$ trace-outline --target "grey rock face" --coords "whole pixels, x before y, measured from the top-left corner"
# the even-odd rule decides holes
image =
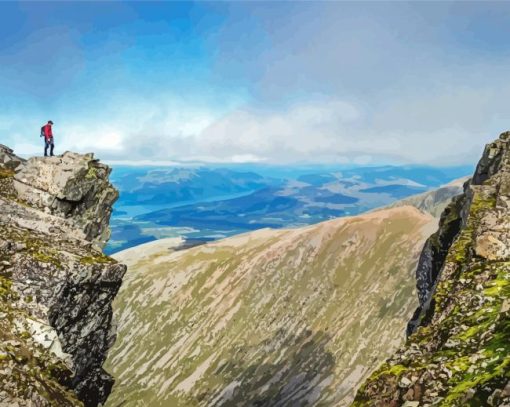
[[[112,325],[112,302],[121,284],[126,268],[102,254],[98,247],[105,243],[109,234],[108,224],[113,204],[118,194],[108,180],[110,169],[88,155],[65,153],[62,157],[36,158],[25,161],[17,158],[12,151],[0,146],[0,313],[6,312],[5,325],[0,327],[8,337],[19,342],[35,365],[24,377],[12,374],[15,369],[26,370],[27,362],[20,363],[16,352],[0,342],[0,403],[24,406],[74,405],[97,406],[103,404],[111,391],[114,379],[101,368],[116,337]],[[60,366],[58,372],[54,373],[54,365]],[[12,373],[2,375],[3,371]]]
[[[33,206],[57,216],[71,219],[77,229],[83,232],[85,239],[92,241],[103,248],[110,236],[109,223],[113,203],[118,199],[118,193],[108,181],[108,177],[111,171],[108,167],[95,160],[92,154],[81,155],[69,152],[65,152],[62,156],[52,157],[41,157],[31,158],[18,169],[14,179],[14,184],[18,197]]]
[[[462,208],[466,200],[464,194],[454,198],[446,208],[441,216],[438,230],[427,240],[421,253],[416,272],[417,289],[419,302],[419,306],[415,312],[407,327],[407,335],[414,333],[418,326],[427,322],[431,315],[434,306],[432,296],[436,282],[447,255],[449,248],[460,231],[463,221],[461,216]],[[469,187],[469,182],[466,182],[465,188]]]
[[[1,144],[0,145],[0,167],[12,170],[14,170],[20,165],[26,161],[18,157],[14,154],[13,150]]]
[[[497,196],[503,207],[510,209],[510,202],[508,197],[510,193],[508,179],[510,171],[510,160],[508,144],[510,140],[510,132],[503,132],[499,139],[492,143],[487,145],[471,180],[464,183],[464,194],[455,198],[442,214],[438,231],[428,239],[421,254],[416,273],[418,295],[420,304],[408,325],[407,335],[414,333],[418,327],[429,323],[434,311],[434,301],[432,297],[439,276],[449,250],[455,239],[461,230],[466,224],[472,202],[474,192],[489,179],[493,178],[498,184],[498,191],[487,191]],[[486,230],[478,235],[476,240],[475,251],[477,255],[489,260],[503,260],[510,257],[510,248],[508,236],[502,236],[503,232],[497,232],[506,230],[508,214],[502,210],[489,215],[484,218],[481,226]],[[490,186],[483,186],[488,190]]]
[[[481,185],[488,179],[500,171],[507,172],[509,163],[508,160],[507,147],[507,143],[510,139],[510,130],[501,134],[499,140],[497,140],[493,143],[487,145],[483,154],[483,155],[478,164],[473,177],[473,185]]]

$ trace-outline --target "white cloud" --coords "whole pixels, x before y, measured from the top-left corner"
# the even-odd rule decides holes
[[[112,72],[104,72],[103,88],[82,91],[62,99],[62,104],[18,107],[0,101],[0,141],[15,146],[18,152],[32,154],[41,150],[38,129],[44,120],[54,119],[57,150],[95,151],[101,157],[111,160],[169,163],[189,161],[226,162],[326,162],[364,164],[388,162],[445,164],[474,163],[485,144],[508,127],[508,102],[510,98],[509,47],[507,24],[493,24],[492,6],[502,10],[496,14],[508,19],[510,7],[501,3],[487,7],[481,4],[373,3],[368,6],[351,3],[280,3],[270,8],[260,4],[229,3],[226,22],[218,32],[203,34],[211,50],[210,82],[196,84],[193,97],[176,93],[173,86],[162,82],[159,89],[141,87],[113,92],[107,85]],[[84,55],[73,50],[74,38],[68,34],[67,43],[80,67]],[[33,59],[42,45],[35,41],[23,53]],[[40,67],[32,79],[39,84]],[[24,110],[40,117],[23,117]],[[59,113],[46,118],[50,108]],[[66,84],[74,78],[74,74],[64,78]],[[222,89],[221,95],[210,89]]]
[[[240,155],[234,155],[230,158],[230,162],[235,163],[257,163],[265,161],[267,159],[251,154],[242,154]]]
[[[112,161],[128,163],[139,161],[143,163],[211,162],[224,163],[272,162],[277,163],[306,162],[325,162],[362,165],[386,162],[401,163],[414,162],[440,164],[472,163],[479,155],[484,144],[495,137],[503,124],[497,121],[490,124],[491,131],[483,131],[486,127],[477,114],[485,102],[497,111],[499,99],[481,101],[476,92],[461,92],[457,96],[465,106],[465,124],[459,123],[464,112],[454,104],[440,102],[444,96],[429,95],[415,102],[403,99],[388,100],[385,106],[375,112],[346,101],[330,98],[318,98],[293,104],[277,110],[248,107],[235,109],[228,113],[218,114],[211,111],[176,111],[164,118],[166,110],[134,115],[123,111],[123,116],[112,117],[111,123],[93,122],[84,125],[60,124],[54,128],[57,151],[71,150],[83,152],[95,152],[98,157]],[[19,154],[40,154],[42,142],[34,136],[33,143],[18,142],[13,145]],[[446,98],[457,99],[451,95]]]

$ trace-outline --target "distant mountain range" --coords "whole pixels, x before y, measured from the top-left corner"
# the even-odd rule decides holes
[[[472,167],[435,168],[416,166],[389,166],[358,168],[310,167],[293,167],[289,168],[251,165],[225,168],[206,167],[172,168],[147,168],[119,167],[114,170],[112,180],[122,194],[114,212],[112,222],[112,239],[106,251],[111,253],[157,239],[171,237],[184,237],[191,242],[208,241],[266,227],[278,228],[303,226],[338,217],[357,214],[388,205],[403,198],[428,191],[472,172]]]
[[[242,171],[236,171],[225,168],[159,168],[154,169],[126,167],[116,168],[112,178],[122,193],[122,200],[118,203],[123,206],[144,205],[173,205],[177,203],[187,203],[254,191],[272,185],[281,184],[281,180],[264,177],[254,172]]]

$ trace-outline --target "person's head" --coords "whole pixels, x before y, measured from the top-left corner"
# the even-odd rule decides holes
[[[53,125],[53,123],[50,119],[48,122],[49,125]]]

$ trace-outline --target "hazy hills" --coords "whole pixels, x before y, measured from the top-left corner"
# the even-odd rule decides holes
[[[279,179],[262,176],[255,172],[222,168],[192,167],[160,168],[116,167],[113,180],[122,190],[122,200],[118,203],[122,206],[143,205],[180,204],[197,201],[203,201],[213,198],[217,199],[221,197],[236,194],[250,192],[272,185],[276,185],[280,183]]]
[[[156,239],[171,237],[183,237],[191,241],[209,241],[266,227],[276,228],[305,226],[341,216],[354,215],[391,204],[400,199],[436,188],[471,172],[471,167],[434,168],[417,166],[350,168],[309,166],[305,167],[285,167],[257,165],[246,166],[242,165],[229,168],[204,167],[174,168],[143,168],[121,167],[115,169],[112,180],[122,193],[112,219],[112,240],[106,251],[110,253]]]

